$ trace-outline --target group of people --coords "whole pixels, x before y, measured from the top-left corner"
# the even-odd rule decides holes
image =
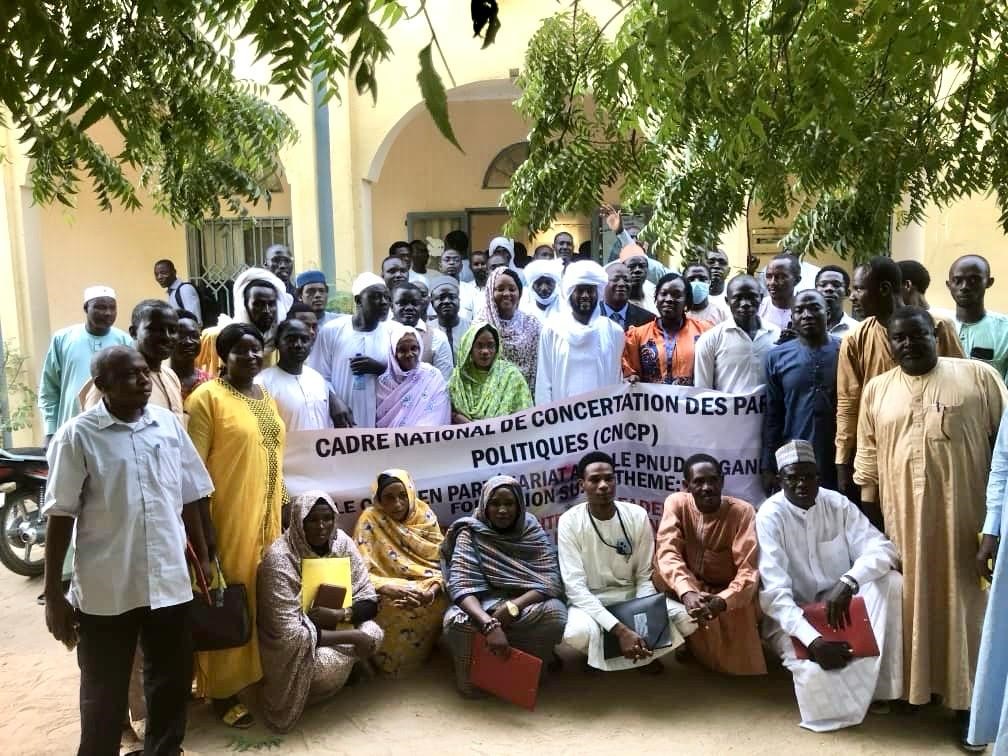
[[[179,752],[192,676],[224,724],[244,728],[253,716],[237,694],[260,682],[266,722],[281,730],[292,727],[306,705],[336,693],[360,664],[394,677],[423,664],[440,636],[453,656],[459,691],[472,693],[468,672],[476,633],[494,654],[520,647],[555,667],[553,650],[560,642],[583,652],[594,669],[659,668],[655,658],[683,645],[699,663],[724,674],[762,674],[765,645],[792,671],[803,727],[822,731],[858,724],[871,706],[902,698],[912,708],[938,700],[958,714],[960,743],[972,748],[995,738],[1005,683],[1003,655],[993,640],[1005,610],[997,576],[989,602],[976,574],[990,580],[1001,529],[1008,433],[997,434],[1007,404],[1008,318],[985,310],[984,295],[993,282],[988,261],[972,254],[954,262],[947,281],[957,309],[947,317],[926,308],[927,283],[913,267],[877,256],[849,273],[832,265],[816,270],[812,288],[798,288],[807,266],[788,253],[775,256],[761,276],[734,275],[722,250],[708,249],[678,273],[665,269],[621,228],[618,251],[605,267],[577,256],[569,233],[539,247],[523,269],[516,264],[512,240],[496,237],[485,252],[467,253],[465,235],[451,234],[435,275],[424,242],[396,243],[377,274],[364,273],[353,282],[354,313],[328,312],[329,285],[321,271],[295,272],[288,248],[270,247],[267,268],[250,268],[235,279],[232,321],[204,329],[198,299],[167,260],[154,268],[167,299],[141,301],[133,310],[128,334],[116,329],[116,292],[100,285],[84,291],[85,323],[56,333],[46,357],[40,392],[51,471],[47,495],[46,622],[57,639],[77,648],[81,674],[81,753],[112,753],[126,710],[148,753]],[[656,539],[645,510],[616,499],[614,461],[600,449],[577,465],[586,500],[560,516],[556,544],[529,512],[517,481],[500,475],[486,482],[477,513],[442,529],[405,470],[384,471],[352,535],[336,528],[336,506],[326,491],[289,498],[282,479],[285,436],[290,431],[351,426],[386,427],[467,423],[623,383],[660,383],[740,393],[766,386],[763,465],[766,502],[743,502],[723,495],[722,461],[699,454],[686,462],[684,492],[669,494]],[[254,632],[247,645],[192,654],[186,607],[192,598],[186,544],[194,568],[215,580],[246,585]],[[353,602],[344,609],[301,609],[302,560],[348,556]],[[845,645],[827,640],[804,618],[802,605],[824,600],[831,626],[845,624],[854,595],[862,596],[881,654],[856,660]],[[658,594],[665,596],[669,644],[657,649],[606,609],[615,602]],[[605,654],[606,638],[616,639],[618,656]]]

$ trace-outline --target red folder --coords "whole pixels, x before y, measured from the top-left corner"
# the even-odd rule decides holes
[[[512,647],[508,658],[504,659],[492,653],[487,646],[484,636],[476,634],[473,641],[470,680],[474,686],[512,703],[530,710],[534,710],[543,662],[540,658]]]
[[[880,655],[875,635],[870,623],[864,599],[856,595],[850,602],[850,623],[843,630],[835,630],[828,625],[825,602],[812,603],[802,607],[805,618],[827,641],[847,642],[852,650],[854,658],[876,657]],[[797,638],[792,637],[795,652],[798,659],[809,659],[808,650]]]

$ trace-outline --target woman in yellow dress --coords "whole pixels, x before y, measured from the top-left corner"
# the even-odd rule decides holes
[[[407,674],[426,661],[441,632],[442,618],[448,604],[439,563],[439,549],[443,537],[434,514],[428,505],[418,497],[414,481],[405,470],[391,469],[379,474],[372,488],[372,504],[359,517],[354,530],[354,539],[368,567],[371,579],[379,597],[379,612],[375,620],[384,632],[384,642],[372,660],[379,673],[391,677]]]
[[[224,374],[199,386],[186,401],[189,433],[214,482],[215,491],[210,500],[208,547],[217,549],[226,583],[245,584],[253,629],[255,622],[257,568],[265,549],[280,535],[284,488],[282,480],[282,456],[286,430],[271,395],[252,381],[262,368],[264,344],[261,334],[253,326],[235,323],[223,328],[215,341]],[[212,699],[217,714],[228,726],[249,727],[254,720],[236,694],[263,678],[257,639],[254,629],[249,643],[241,647],[197,654],[197,680],[199,693]]]

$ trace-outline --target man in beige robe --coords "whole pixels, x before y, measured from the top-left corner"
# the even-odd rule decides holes
[[[985,601],[974,567],[978,533],[985,516],[985,491],[994,439],[1008,396],[998,373],[986,363],[937,356],[935,325],[930,315],[921,308],[905,307],[892,314],[888,330],[892,352],[900,366],[869,381],[861,401],[854,480],[861,487],[863,507],[883,514],[887,533],[900,552],[904,577],[904,678],[910,704],[927,704],[933,694],[941,695],[944,705],[961,713],[970,707]]]
[[[858,418],[862,392],[871,379],[897,366],[889,343],[888,328],[893,312],[902,306],[902,276],[899,265],[888,257],[876,257],[855,270],[852,279],[851,300],[866,318],[844,337],[839,354],[837,373],[837,409],[836,454],[838,490],[856,500],[857,492],[851,481],[851,468],[857,443]],[[944,357],[965,357],[964,352],[951,322],[935,318],[937,354]]]

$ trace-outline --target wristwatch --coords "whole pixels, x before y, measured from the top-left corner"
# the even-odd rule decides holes
[[[520,608],[513,602],[513,601],[509,600],[505,602],[505,606],[509,614],[513,619],[518,618],[521,612]]]
[[[352,607],[343,607],[344,617],[344,622],[348,623],[352,623]]]
[[[859,591],[859,585],[856,580],[851,577],[847,575],[842,575],[839,580],[851,589],[852,593],[856,595]]]

